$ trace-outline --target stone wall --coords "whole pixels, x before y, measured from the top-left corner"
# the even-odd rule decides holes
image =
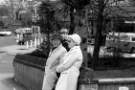
[[[32,67],[22,64],[15,62],[14,61],[14,66],[15,76],[15,80],[19,83],[23,85],[29,90],[41,90],[43,80],[44,72],[45,71],[43,71],[40,69],[39,69]]]
[[[43,80],[44,72],[44,67],[42,65],[44,64],[40,65],[38,65],[40,64],[36,62],[38,62],[39,59],[41,62],[41,58],[31,56],[25,55],[17,55],[14,60],[13,64],[15,76],[14,76],[16,81],[21,84],[25,86],[28,90],[41,90]],[[32,61],[36,61],[33,63],[32,62]],[[44,60],[42,57],[43,61],[44,61]],[[32,60],[27,60],[30,59]],[[34,64],[35,63],[36,63],[38,64]]]

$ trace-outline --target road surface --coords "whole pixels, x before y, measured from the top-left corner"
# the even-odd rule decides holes
[[[3,47],[11,45],[15,45],[16,44],[15,37],[16,36],[0,36],[0,47]]]
[[[6,53],[7,52],[0,51],[0,90],[26,90],[23,86],[16,82],[15,83],[14,77],[14,73],[12,63],[14,59],[15,55],[11,55]],[[7,37],[0,37],[0,48],[2,48],[6,46],[14,45],[16,44],[15,41],[14,36],[7,36],[9,37],[5,36]]]

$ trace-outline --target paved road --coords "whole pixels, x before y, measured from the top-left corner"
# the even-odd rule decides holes
[[[15,40],[15,36],[0,36],[0,47],[8,46],[11,45],[15,45],[16,44]]]
[[[7,53],[3,53],[1,54],[0,55],[0,74],[3,73],[13,73],[12,60],[13,62],[14,56],[6,54]]]
[[[8,54],[2,51],[0,51],[0,90],[26,90],[24,87],[19,84],[20,83],[15,82],[13,76],[14,78],[14,73],[12,63],[14,59],[15,55]],[[8,37],[0,37],[0,48],[4,48],[6,46],[14,45],[16,44],[14,38],[14,36],[10,36]]]

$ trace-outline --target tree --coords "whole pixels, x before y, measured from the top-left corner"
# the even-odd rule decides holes
[[[8,8],[10,12],[10,16],[13,21],[17,20],[16,19],[16,11],[18,11],[18,9],[19,9],[21,5],[21,1],[19,0],[5,0],[5,4],[10,8]]]
[[[39,8],[38,12],[40,17],[40,21],[39,23],[41,26],[43,34],[44,33],[51,33],[56,31],[59,30],[59,26],[58,22],[55,17],[55,9],[54,8],[49,1],[47,2],[42,2],[42,3]]]
[[[70,29],[69,34],[72,34],[74,31],[76,25],[75,22],[75,14],[79,12],[83,9],[84,9],[85,6],[89,4],[90,0],[61,0],[61,2],[65,4],[65,8],[69,10],[65,10],[63,11],[68,11],[69,12],[70,20]],[[65,12],[64,12],[62,13],[67,13]]]
[[[95,68],[98,63],[99,65],[99,49],[100,51],[102,33],[106,27],[105,28],[106,24],[106,20],[108,19],[113,20],[115,18],[116,18],[121,15],[126,13],[126,14],[130,12],[125,11],[127,10],[122,9],[122,5],[121,5],[122,3],[119,4],[119,2],[118,4],[119,0],[93,0],[93,1],[91,0],[91,7],[90,7],[93,11],[95,14],[92,15],[96,16],[96,24],[97,22],[96,29],[95,42],[93,56],[93,63],[92,61],[93,65],[92,63],[93,66],[91,67]],[[124,1],[123,2],[124,4]]]
[[[98,63],[100,46],[101,46],[101,41],[102,33],[106,27],[106,19],[114,17],[117,17],[117,13],[112,9],[114,9],[113,7],[120,9],[120,7],[116,5],[118,0],[61,0],[62,6],[53,5],[48,1],[43,3],[40,7],[39,13],[40,15],[40,23],[42,30],[48,34],[48,42],[49,40],[49,35],[54,29],[59,27],[59,21],[56,20],[59,18],[57,18],[59,11],[63,16],[64,17],[70,17],[70,33],[71,35],[74,31],[75,26],[76,28],[76,17],[77,15],[80,19],[80,16],[84,14],[83,10],[87,8],[91,10],[93,14],[92,18],[94,18],[97,24],[96,29],[95,42],[94,51],[93,58],[94,56],[93,64],[93,68],[95,68],[97,63]]]
[[[24,23],[22,24],[29,22],[31,18],[31,16],[29,16],[33,13],[32,9],[32,5],[30,5],[34,3],[33,2],[29,3],[29,1],[25,0],[5,0],[5,5],[8,6],[8,9],[10,13],[10,16],[13,22],[15,23],[17,20],[17,23],[20,22]],[[28,14],[28,17],[25,17],[25,14],[27,16]]]
[[[0,7],[0,13],[1,11],[0,16],[5,16],[9,15],[9,11],[7,6],[4,5]]]
[[[28,27],[26,26],[31,26],[32,24],[32,13],[29,11],[23,10],[19,12],[19,15],[18,20],[23,24],[21,25]],[[22,13],[21,14],[21,12],[22,12]]]
[[[98,0],[98,9],[97,22],[97,28],[95,41],[94,50],[93,56],[94,58],[93,62],[94,60],[93,64],[93,68],[97,67],[95,66],[98,61],[99,54],[100,44],[101,38],[101,34],[103,27],[103,17],[104,5],[104,1],[102,0]]]
[[[41,4],[38,11],[40,19],[39,22],[39,24],[41,28],[41,32],[47,34],[47,43],[48,45],[47,44],[48,50],[47,52],[49,52],[50,48],[50,34],[54,33],[54,32],[59,30],[59,26],[58,22],[55,18],[55,10],[49,1],[45,2],[41,2],[43,3]]]

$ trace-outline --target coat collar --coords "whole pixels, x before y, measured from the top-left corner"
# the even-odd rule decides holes
[[[71,48],[70,51],[78,49],[80,49],[80,46],[75,46]]]

